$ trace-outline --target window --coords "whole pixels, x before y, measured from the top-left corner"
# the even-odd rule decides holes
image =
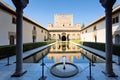
[[[119,21],[119,16],[115,16],[117,17],[112,18],[112,24],[118,23]]]
[[[87,29],[85,32],[87,33]]]
[[[36,41],[36,36],[33,36],[33,43],[37,42]]]
[[[116,18],[116,23],[120,22],[119,21],[118,15]]]
[[[46,41],[46,36],[44,36],[44,41]]]
[[[43,33],[43,30],[40,31]]]
[[[81,33],[84,34],[84,32]]]
[[[32,32],[33,36],[36,36],[37,33],[36,28],[34,25],[33,28]]]
[[[96,30],[96,26],[92,29],[95,31]]]
[[[96,35],[94,36],[95,42],[97,42],[97,36]]]
[[[33,30],[36,30],[36,27],[34,25]]]
[[[112,19],[112,24],[115,24],[115,18]]]
[[[15,24],[16,24],[16,18],[14,17],[12,17],[12,23]]]

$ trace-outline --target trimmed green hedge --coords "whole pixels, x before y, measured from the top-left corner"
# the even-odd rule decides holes
[[[113,51],[115,55],[119,55],[120,57],[120,45],[115,45],[114,43],[113,47]]]
[[[105,51],[105,43],[101,43],[89,42],[82,42],[79,40],[72,40],[73,42],[87,46],[91,47],[92,48],[99,49],[97,50]],[[113,44],[113,54],[118,55],[120,56],[120,45]]]
[[[9,45],[5,46],[0,46],[0,59],[3,58],[8,57],[6,56],[11,56],[16,53],[16,46],[14,45]]]
[[[89,42],[83,42],[83,45],[91,47],[102,51],[105,51],[105,43],[101,43]],[[120,56],[120,45],[113,44],[113,54],[118,55]]]
[[[101,43],[89,42],[83,42],[83,45],[91,47],[102,51],[105,51],[105,43]]]
[[[10,56],[17,54],[16,53],[16,45],[6,45],[4,46],[0,46],[0,59]],[[36,48],[49,44],[55,42],[55,40],[49,40],[51,41],[41,42],[31,43],[27,43],[23,44],[23,52]]]
[[[26,51],[39,47],[47,44],[47,42],[38,42],[34,43],[27,43],[23,44],[23,52]]]

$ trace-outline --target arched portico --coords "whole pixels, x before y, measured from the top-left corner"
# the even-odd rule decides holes
[[[66,41],[66,33],[62,33],[61,37],[62,35],[62,39],[60,40],[65,41]]]

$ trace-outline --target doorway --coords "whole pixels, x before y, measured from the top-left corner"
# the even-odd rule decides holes
[[[115,36],[115,44],[120,44],[120,35],[118,34],[116,35]]]
[[[62,36],[62,41],[66,41],[66,36]]]
[[[14,42],[14,38],[15,40],[14,35],[10,35],[10,43],[9,41],[10,45],[14,45],[16,43],[14,43],[15,41]]]

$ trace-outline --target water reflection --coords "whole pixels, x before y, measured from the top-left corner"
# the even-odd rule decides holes
[[[40,62],[38,61],[42,59],[42,57],[44,57],[48,54],[49,50],[49,48],[47,48],[37,53],[35,53],[35,54],[28,57],[23,60],[23,62],[30,63],[35,63]],[[42,56],[42,54],[43,54],[43,55]]]
[[[81,51],[81,47],[80,49],[79,47],[68,42],[60,42],[50,47],[49,54],[47,56],[49,60],[55,59],[54,60],[55,63],[58,62],[62,61],[62,57],[65,56],[66,56],[66,61],[69,62],[74,62],[74,58],[75,59],[79,60],[81,56],[80,51]]]
[[[73,51],[71,52],[75,51],[73,52],[79,51],[80,53],[80,49],[82,49],[77,46],[69,42],[58,42],[58,43],[53,45],[53,46],[50,47],[50,52],[64,52]]]
[[[35,62],[33,63],[38,62],[40,62],[42,58],[42,54],[44,55],[44,59],[45,63],[54,63],[61,62],[64,55],[66,58],[65,62],[66,60],[66,62],[77,63],[82,63],[89,62],[89,60],[93,62],[103,62],[99,59],[100,58],[87,51],[69,42],[59,42],[55,44],[48,48],[44,49],[44,50],[37,53],[33,55],[28,58],[25,59],[24,62],[33,62],[31,63]]]

